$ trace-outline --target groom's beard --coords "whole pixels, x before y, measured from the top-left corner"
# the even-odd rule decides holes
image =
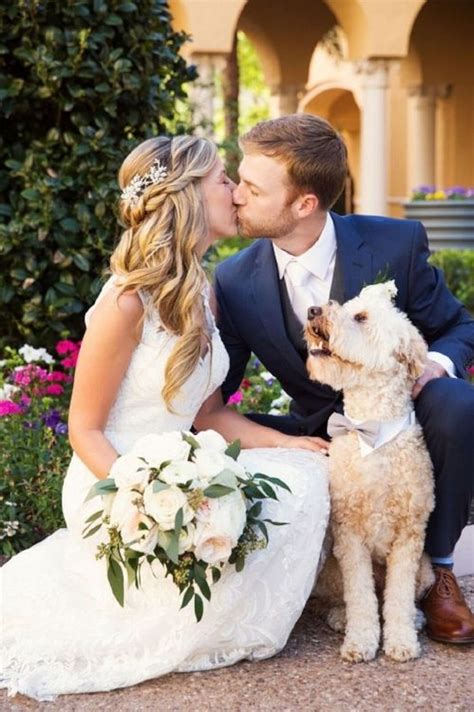
[[[238,212],[237,220],[239,233],[242,237],[253,238],[265,237],[271,239],[276,239],[284,237],[292,232],[295,228],[298,222],[293,216],[289,207],[284,207],[277,216],[270,216],[260,219],[247,219]]]

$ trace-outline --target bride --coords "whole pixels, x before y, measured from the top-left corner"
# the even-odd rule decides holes
[[[326,443],[318,438],[292,437],[254,423],[223,405],[219,389],[228,368],[228,357],[214,323],[209,286],[199,260],[215,238],[236,235],[236,213],[232,199],[233,186],[212,143],[199,137],[151,138],[140,145],[125,159],[119,174],[121,193],[120,212],[125,229],[111,260],[112,275],[86,317],[87,327],[80,353],[70,409],[70,439],[74,452],[63,486],[63,510],[67,527],[11,559],[1,570],[2,662],[0,685],[43,701],[59,694],[102,691],[131,685],[169,672],[203,670],[232,664],[242,659],[260,660],[281,651],[307,600],[315,578],[329,507],[324,450]],[[215,587],[202,621],[196,624],[191,607],[180,610],[179,592],[170,579],[147,571],[140,591],[131,588],[124,609],[117,604],[108,586],[103,560],[95,560],[93,544],[81,537],[85,520],[97,503],[84,501],[93,482],[106,477],[118,455],[127,452],[138,438],[150,433],[190,429],[193,423],[198,428],[212,427],[230,441],[238,437],[245,449],[239,458],[246,467],[285,479],[292,493],[279,490],[280,502],[265,502],[265,514],[289,525],[271,528],[268,548],[251,554],[242,573],[229,566]]]

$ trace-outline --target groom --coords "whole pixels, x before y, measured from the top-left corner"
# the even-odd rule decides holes
[[[325,435],[328,416],[343,409],[341,394],[310,380],[305,369],[306,349],[301,334],[308,306],[324,304],[330,298],[343,302],[357,295],[363,286],[383,277],[395,280],[398,290],[397,303],[423,334],[429,346],[429,361],[414,390],[416,414],[422,426],[434,465],[436,504],[427,528],[426,548],[432,559],[437,580],[422,602],[429,636],[442,642],[461,643],[474,642],[474,617],[464,601],[452,571],[453,551],[468,518],[474,475],[474,388],[462,380],[474,352],[474,322],[464,307],[448,291],[441,273],[426,262],[429,255],[424,227],[419,222],[353,215],[341,217],[329,211],[342,190],[347,171],[347,151],[341,138],[327,122],[313,115],[296,114],[258,124],[240,139],[244,157],[239,170],[240,182],[234,193],[241,235],[253,238],[264,236],[217,268],[216,281],[220,331],[230,357],[230,369],[223,388],[225,398],[238,389],[252,351],[292,398],[290,416],[248,415],[254,420],[291,434]]]

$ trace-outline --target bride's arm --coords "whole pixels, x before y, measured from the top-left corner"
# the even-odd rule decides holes
[[[270,447],[299,448],[322,452],[326,454],[328,450],[328,442],[319,437],[299,436],[290,436],[268,427],[256,423],[230,408],[224,405],[220,389],[212,394],[202,405],[194,422],[194,426],[199,430],[213,429],[217,431],[228,441],[239,439],[243,448]]]
[[[139,327],[143,309],[139,296],[133,293],[122,294],[117,301],[115,290],[111,290],[96,306],[82,342],[75,374],[73,390],[69,414],[69,439],[72,447],[84,464],[100,479],[105,478],[119,454],[105,436],[104,431],[109,413],[117,394],[118,389],[128,367],[132,354],[140,339]]]

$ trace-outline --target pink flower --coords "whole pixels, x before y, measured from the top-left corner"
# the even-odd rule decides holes
[[[13,415],[18,414],[22,412],[21,408],[18,404],[13,402],[9,400],[2,400],[0,403],[0,417],[2,416]]]
[[[241,403],[243,399],[243,394],[239,391],[237,391],[229,397],[228,401],[228,405],[237,405]]]
[[[45,379],[49,382],[64,382],[69,380],[69,378],[65,373],[58,371],[53,371],[47,375],[47,379]]]
[[[30,364],[19,368],[14,371],[13,378],[15,384],[21,386],[29,386],[33,380],[38,380],[42,382],[46,381],[49,373],[44,369],[34,364]]]
[[[32,399],[28,396],[23,394],[20,398],[20,403],[24,408],[28,408],[30,406],[31,402]]]
[[[77,363],[78,355],[79,351],[75,351],[77,352],[72,353],[61,361],[61,365],[65,368],[75,368],[75,367]]]
[[[474,376],[474,365],[468,368],[468,373],[473,376]]]
[[[78,351],[80,346],[80,342],[77,344],[69,340],[62,340],[57,342],[56,346],[56,350],[59,355],[64,355]]]
[[[61,395],[64,391],[63,387],[60,385],[54,383],[46,387],[46,394],[51,395]]]

